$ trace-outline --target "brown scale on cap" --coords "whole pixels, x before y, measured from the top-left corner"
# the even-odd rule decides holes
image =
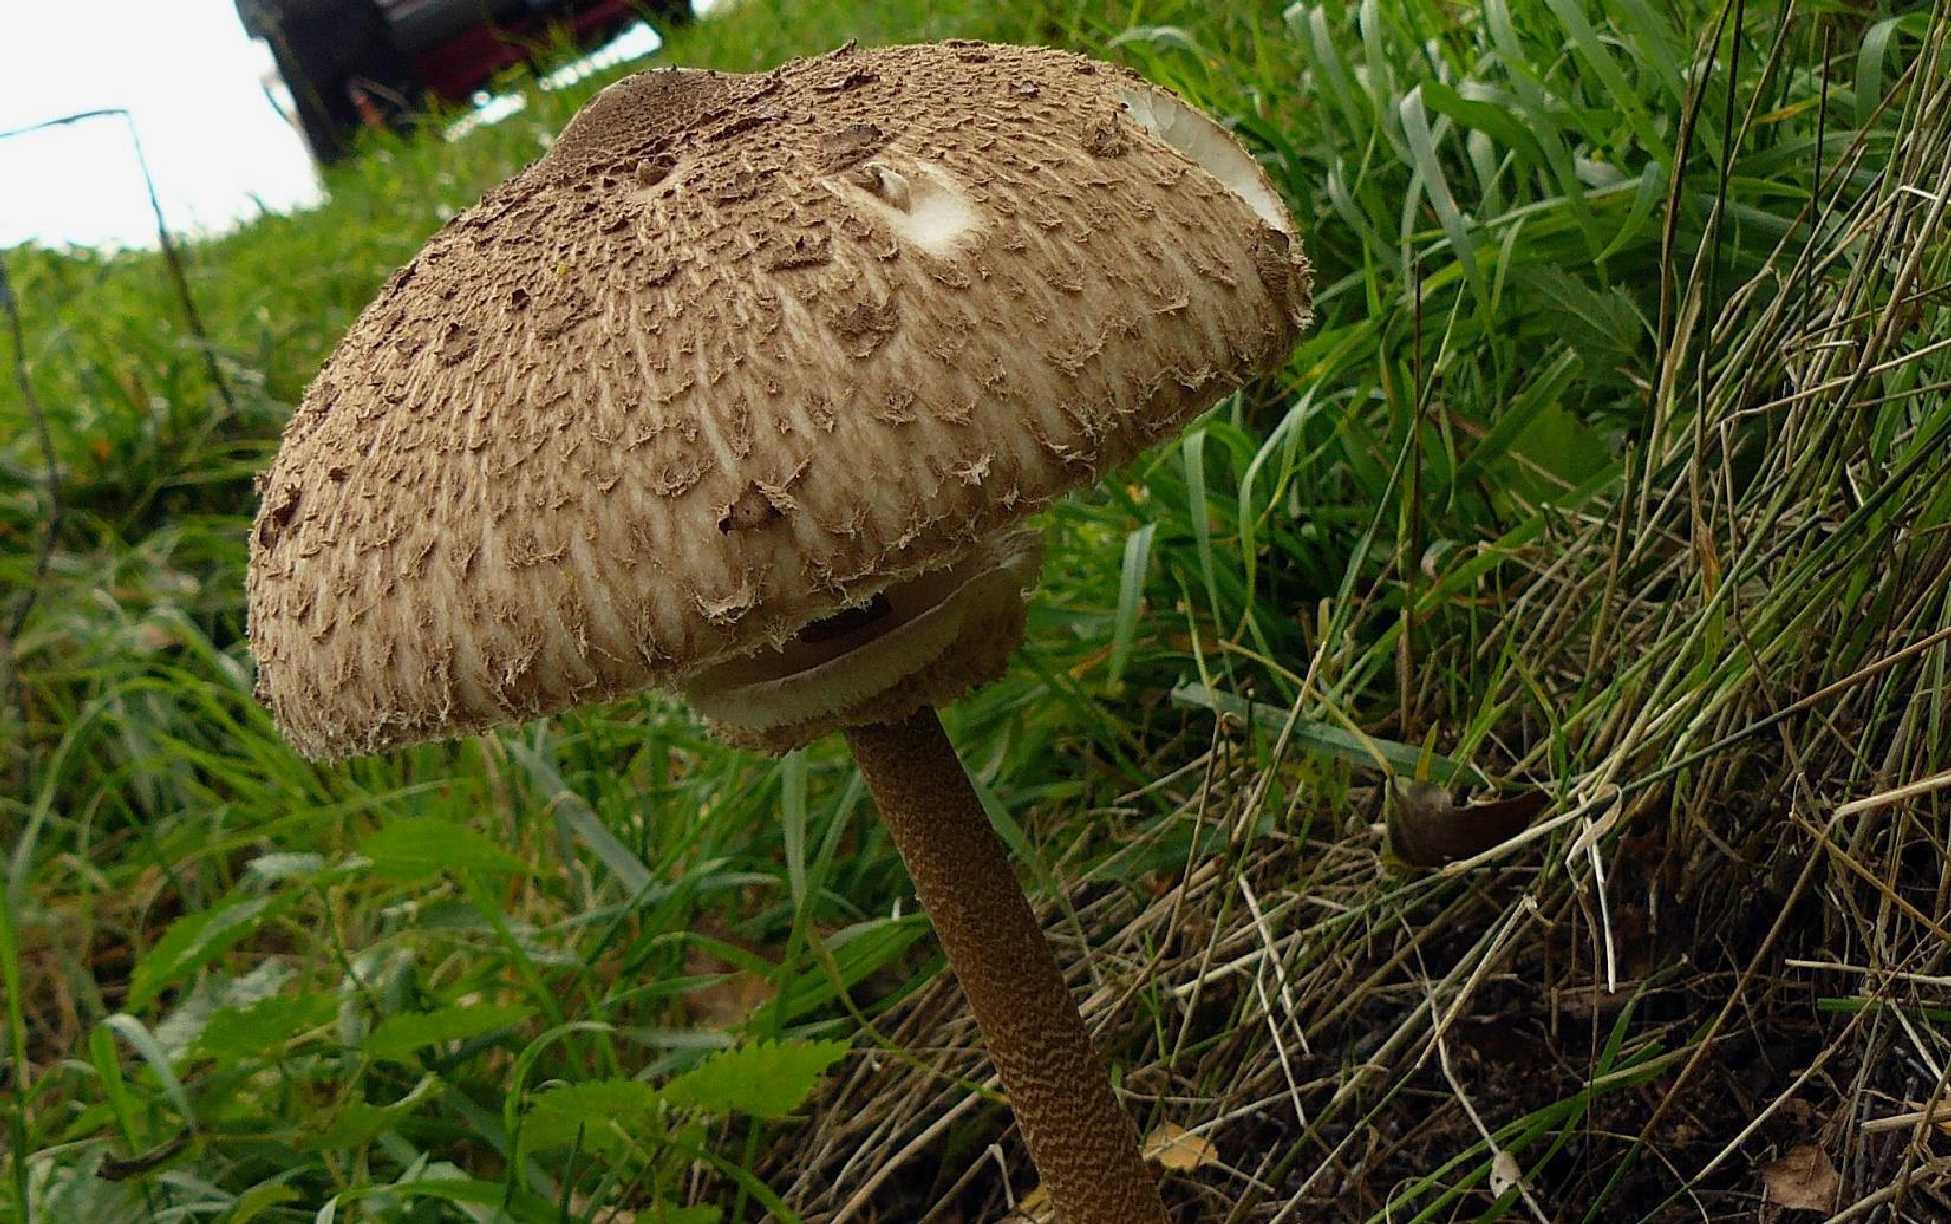
[[[442,229],[366,310],[311,387],[287,429],[252,537],[249,599],[261,694],[294,744],[312,756],[337,757],[460,732],[689,677],[738,656],[786,642],[803,626],[970,555],[980,542],[1161,438],[1252,373],[1279,364],[1310,315],[1308,268],[1265,179],[1222,133],[1217,176],[1173,145],[1205,155],[1209,123],[1132,75],[1059,52],[997,45],[844,50],[749,77],[675,69],[632,76],[603,92],[572,122],[547,156]]]

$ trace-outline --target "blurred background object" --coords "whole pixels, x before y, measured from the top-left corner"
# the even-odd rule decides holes
[[[691,14],[690,0],[235,0],[244,30],[269,46],[292,107],[290,114],[314,158],[328,165],[350,152],[352,136],[362,126],[403,126],[431,100],[464,106],[499,72],[524,63],[535,69],[534,51],[561,36],[584,48],[597,48],[649,16],[661,22],[685,21]]]
[[[50,123],[83,112],[124,109],[148,156],[155,194],[172,230],[194,237],[214,236],[255,217],[316,205],[323,194],[316,164],[342,159],[362,126],[400,127],[422,108],[463,110],[449,131],[491,122],[522,107],[521,95],[490,92],[496,77],[520,66],[551,69],[537,83],[558,89],[601,67],[654,54],[662,40],[647,18],[666,28],[693,11],[684,0],[206,0],[157,5],[134,0],[106,0],[89,8],[34,3],[7,7],[0,27],[6,46],[34,52],[10,56],[0,77],[0,184],[7,185],[0,217],[0,249],[31,241],[43,246],[154,247],[157,227],[143,175],[121,122]],[[86,44],[86,55],[44,53]]]

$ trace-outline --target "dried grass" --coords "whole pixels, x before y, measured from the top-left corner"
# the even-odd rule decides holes
[[[1406,874],[1384,854],[1372,776],[1338,805],[1265,728],[1246,735],[1235,721],[1167,790],[1177,813],[1146,836],[1221,847],[1146,893],[1083,883],[1047,921],[1142,1129],[1173,1122],[1216,1144],[1221,1161],[1165,1180],[1180,1220],[1454,1219],[1514,1210],[1537,1219],[1767,1219],[1761,1169],[1807,1139],[1836,1155],[1839,1219],[1951,1219],[1951,870],[1947,751],[1951,746],[1951,414],[1946,209],[1951,206],[1951,67],[1941,20],[1894,104],[1907,109],[1887,160],[1858,144],[1822,172],[1825,187],[1759,272],[1723,296],[1712,245],[1670,260],[1650,427],[1635,443],[1623,493],[1513,552],[1501,627],[1480,649],[1509,655],[1500,783],[1546,788],[1554,804],[1527,835],[1435,874]],[[821,1102],[813,1128],[774,1155],[776,1184],[820,1224],[992,1219],[1031,1187],[1032,1175],[1008,1126],[972,1025],[945,975],[892,1012],[884,1039],[916,1056],[868,1056]],[[1332,716],[1317,674],[1295,708],[1301,718]],[[1432,726],[1450,717],[1433,685],[1419,697]],[[1418,664],[1440,666],[1440,640]]]

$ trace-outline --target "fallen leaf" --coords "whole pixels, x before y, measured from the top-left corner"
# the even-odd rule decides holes
[[[1826,1154],[1816,1144],[1797,1144],[1782,1158],[1761,1168],[1766,1200],[1786,1209],[1833,1212],[1840,1188],[1839,1176]]]
[[[1617,983],[1616,989],[1608,989],[1603,982],[1553,989],[1549,995],[1554,1007],[1565,1016],[1586,1020],[1613,1013],[1635,1000],[1637,990],[1644,984],[1637,980],[1623,980]]]
[[[1167,1122],[1161,1124],[1150,1133],[1143,1142],[1142,1151],[1145,1158],[1157,1161],[1165,1168],[1177,1172],[1188,1172],[1219,1161],[1218,1149],[1213,1143],[1173,1123]]]
[[[1145,1138],[1141,1146],[1143,1156],[1174,1172],[1188,1172],[1219,1161],[1218,1149],[1213,1143],[1173,1123],[1167,1122],[1159,1125]],[[1057,1217],[1046,1190],[1040,1184],[1027,1193],[1018,1203],[1014,1211],[1003,1220],[1001,1224],[1056,1224]]]
[[[1548,806],[1549,796],[1541,791],[1525,792],[1505,798],[1459,805],[1447,789],[1424,781],[1401,780],[1387,791],[1385,815],[1391,849],[1399,860],[1416,868],[1435,868],[1482,853],[1522,833],[1538,813]]]
[[[683,997],[684,1008],[694,1023],[707,1027],[721,1029],[736,1029],[762,1007],[771,1002],[776,992],[770,980],[749,971],[739,970],[713,983],[687,992]]]
[[[733,963],[711,950],[709,945],[694,944],[686,950],[685,967],[687,975],[703,978],[716,976],[716,980],[688,991],[682,996],[682,1005],[693,1023],[705,1027],[727,1030],[738,1028],[776,996],[776,987],[768,977]],[[758,949],[715,929],[703,928],[706,934],[763,958]]]
[[[1522,1185],[1522,1171],[1515,1157],[1508,1150],[1498,1150],[1492,1162],[1489,1178],[1489,1187],[1493,1196],[1499,1198],[1512,1189]]]
[[[98,1174],[103,1180],[120,1181],[151,1172],[171,1160],[188,1146],[194,1134],[186,1129],[159,1146],[129,1159],[105,1158],[99,1165]]]
[[[1015,1209],[1003,1220],[1001,1224],[1057,1224],[1056,1211],[1045,1189],[1040,1184],[1027,1193],[1018,1203]]]

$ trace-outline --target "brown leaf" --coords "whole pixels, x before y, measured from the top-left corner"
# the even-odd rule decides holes
[[[1174,1172],[1188,1172],[1219,1161],[1219,1151],[1213,1143],[1173,1123],[1161,1123],[1146,1137],[1141,1145],[1143,1156]],[[1039,1184],[1019,1201],[1016,1208],[1001,1224],[1056,1224],[1057,1216],[1046,1189]]]
[[[1797,1144],[1782,1158],[1763,1167],[1761,1171],[1767,1201],[1775,1203],[1786,1209],[1833,1212],[1840,1187],[1840,1179],[1833,1165],[1821,1148],[1813,1144]]]
[[[1526,792],[1500,799],[1459,805],[1447,789],[1422,781],[1401,781],[1387,791],[1386,821],[1392,850],[1402,861],[1414,867],[1431,868],[1472,857],[1520,834],[1548,804],[1549,796],[1541,791]]]
[[[1143,1155],[1148,1159],[1158,1161],[1164,1168],[1177,1172],[1188,1172],[1219,1161],[1218,1148],[1208,1140],[1196,1135],[1173,1123],[1167,1122],[1161,1124],[1146,1137],[1142,1146]]]
[[[770,980],[749,971],[741,970],[726,976],[714,983],[688,992],[682,997],[685,1010],[694,1022],[706,1027],[722,1029],[737,1028],[774,997],[775,991]]]
[[[103,1180],[120,1181],[151,1172],[171,1160],[188,1146],[194,1136],[188,1128],[159,1146],[129,1159],[107,1158],[99,1165],[98,1174]]]
[[[738,1028],[759,1009],[772,1001],[777,990],[768,976],[736,964],[713,952],[708,945],[694,944],[686,952],[685,969],[688,975],[699,977],[722,975],[710,983],[685,992],[681,1001],[688,1016],[696,1025],[726,1030]],[[763,955],[758,950],[710,924],[701,924],[700,932],[759,956]]]
[[[1489,1177],[1489,1190],[1494,1197],[1500,1198],[1509,1191],[1522,1185],[1522,1170],[1516,1159],[1509,1151],[1499,1149],[1494,1156]]]

